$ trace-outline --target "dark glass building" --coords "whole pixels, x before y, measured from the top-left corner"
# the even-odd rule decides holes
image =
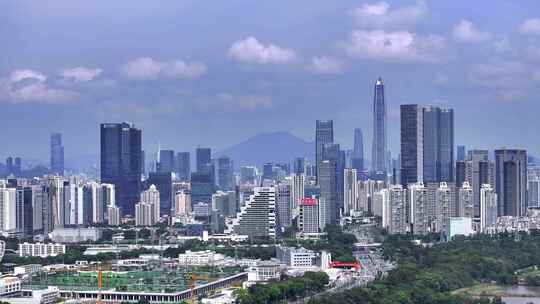
[[[33,235],[33,198],[32,187],[26,186],[24,187],[17,187],[16,198],[16,226],[18,231],[23,233],[23,235],[29,236]]]
[[[157,164],[157,169],[156,171],[160,173],[169,173],[174,172],[174,170],[175,156],[174,158],[175,152],[172,150],[160,150],[159,153],[159,161]]]
[[[212,200],[212,195],[215,191],[215,186],[211,178],[208,174],[204,173],[195,172],[191,174],[191,197],[192,207],[197,203],[201,202],[211,204]]]
[[[507,149],[495,150],[495,189],[498,196],[498,216],[525,216],[527,209],[526,198],[527,176],[527,154],[525,150]]]
[[[145,182],[145,189],[149,189],[150,185],[155,185],[155,186],[159,193],[160,203],[160,216],[166,215],[170,215],[172,207],[173,194],[172,191],[172,172],[151,172],[148,179]]]
[[[295,174],[304,174],[305,172],[306,167],[305,158],[301,157],[297,157],[296,159],[295,157],[293,169]]]
[[[101,182],[115,185],[116,204],[122,209],[122,214],[127,215],[134,215],[135,204],[140,200],[141,184],[141,151],[142,137],[141,130],[128,123],[106,123],[101,124],[100,137],[100,162]]]
[[[51,170],[53,174],[64,175],[64,148],[62,144],[62,133],[52,133],[50,140],[50,153],[51,158],[50,162]]]
[[[177,174],[178,179],[181,181],[189,181],[190,179],[191,172],[190,157],[190,153],[188,152],[178,152],[176,156],[176,160],[175,164],[176,168],[175,171]]]
[[[354,145],[352,159],[351,158],[352,168],[353,168],[357,170],[358,177],[360,177],[360,173],[364,171],[364,155],[363,138],[363,134],[361,129],[359,128],[355,128],[354,131]]]
[[[421,106],[417,105],[400,105],[400,117],[401,129],[400,133],[401,145],[401,184],[406,186],[423,180],[423,142],[423,110]]]
[[[458,145],[457,148],[457,153],[456,160],[459,161],[464,161],[466,158],[466,147],[463,145]]]
[[[220,189],[225,191],[229,191],[234,189],[233,170],[233,162],[229,157],[223,156],[217,159],[217,166],[218,184]]]
[[[333,133],[333,120],[316,120],[316,134],[315,138],[316,144],[316,163],[317,169],[316,168],[317,179],[318,183],[318,168],[319,164],[323,159],[323,148],[325,144],[330,144],[334,142]]]
[[[204,148],[198,147],[200,148],[196,148],[196,171],[200,173],[206,171],[208,167],[208,164],[212,163],[211,162],[211,149],[209,148]]]
[[[423,109],[423,137],[424,157],[423,155],[424,166],[423,181],[427,183],[454,182],[454,136],[453,109],[442,109],[438,107],[430,106],[425,106]]]
[[[387,123],[387,117],[385,101],[384,84],[381,78],[377,79],[374,89],[373,110],[373,133],[372,156],[372,172],[386,172],[387,168],[386,169],[387,137],[386,131]]]

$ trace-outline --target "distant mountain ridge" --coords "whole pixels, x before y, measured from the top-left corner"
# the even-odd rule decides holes
[[[264,133],[253,136],[242,142],[222,150],[215,153],[214,157],[227,156],[233,160],[236,168],[245,165],[254,165],[261,168],[264,163],[271,162],[281,162],[292,163],[296,157],[304,157],[313,161],[315,152],[315,143],[304,140],[286,131],[279,131],[281,132]]]

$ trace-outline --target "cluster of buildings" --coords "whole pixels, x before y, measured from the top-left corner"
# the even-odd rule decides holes
[[[531,166],[525,150],[514,149],[484,150],[466,150],[464,146],[458,146],[455,158],[454,127],[454,113],[452,109],[428,105],[408,104],[400,106],[400,152],[394,158],[388,149],[387,112],[383,79],[378,78],[374,87],[373,110],[373,137],[370,168],[365,167],[362,129],[354,129],[354,144],[352,149],[345,149],[334,141],[334,121],[317,119],[315,126],[315,159],[311,162],[302,157],[295,158],[293,163],[265,163],[260,172],[255,166],[242,166],[235,172],[232,160],[226,156],[214,157],[210,148],[196,147],[194,167],[192,171],[190,153],[158,148],[155,161],[148,164],[142,146],[142,131],[130,123],[104,123],[100,125],[100,161],[98,182],[74,176],[64,178],[64,150],[60,134],[51,134],[51,171],[56,174],[31,179],[11,178],[0,180],[0,232],[27,235],[50,232],[64,227],[100,224],[119,225],[122,219],[133,219],[136,226],[152,226],[160,222],[171,224],[181,223],[185,226],[197,224],[214,234],[244,235],[250,238],[275,238],[293,228],[301,238],[319,238],[327,225],[343,224],[345,219],[373,215],[381,216],[382,224],[390,233],[411,233],[420,234],[446,231],[457,218],[470,218],[472,231],[483,232],[502,216],[524,217],[529,207],[538,205],[540,201],[540,169]]]

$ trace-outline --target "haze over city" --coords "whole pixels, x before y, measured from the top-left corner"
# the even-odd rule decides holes
[[[162,0],[156,1],[0,0],[0,209],[0,304],[395,304],[540,304],[540,147],[538,137],[540,106],[540,3],[536,1],[335,0],[261,1]]]

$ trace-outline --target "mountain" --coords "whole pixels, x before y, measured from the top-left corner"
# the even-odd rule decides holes
[[[214,157],[225,156],[230,157],[234,162],[235,167],[246,165],[255,165],[260,168],[264,163],[271,162],[284,162],[291,163],[297,157],[305,157],[310,160],[314,159],[315,146],[314,142],[309,142],[295,136],[288,132],[275,132],[271,133],[265,133],[254,136],[238,144],[217,152]]]

